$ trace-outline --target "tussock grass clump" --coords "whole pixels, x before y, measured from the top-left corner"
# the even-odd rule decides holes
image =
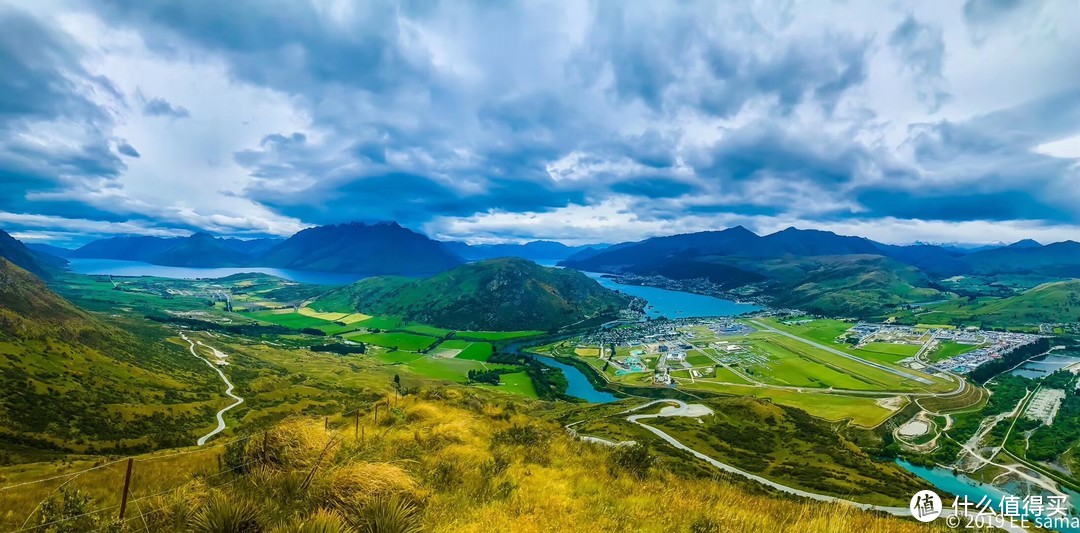
[[[424,403],[422,404],[415,404],[405,409],[406,421],[411,422],[426,421],[439,418],[439,409],[432,404]]]
[[[365,463],[361,462],[338,467],[326,474],[326,478],[321,485],[322,491],[322,500],[328,505],[345,513],[353,511],[371,504],[381,498],[396,497],[410,503],[419,503],[425,499],[426,491],[422,490],[409,474],[396,465],[385,463]]]
[[[226,494],[216,491],[211,494],[203,508],[194,517],[192,527],[198,533],[255,533],[264,530],[261,510],[249,501],[235,494]]]
[[[311,467],[315,464],[323,450],[328,446],[332,437],[326,430],[322,421],[302,419],[291,419],[281,423],[259,436],[254,437],[247,441],[242,458],[242,463],[249,472],[260,468],[276,470],[286,470]]]
[[[356,529],[349,525],[345,518],[338,513],[332,510],[320,508],[308,516],[297,517],[288,523],[279,526],[273,529],[271,533],[357,533]]]
[[[183,485],[179,489],[150,499],[146,504],[148,508],[157,510],[153,513],[149,513],[144,517],[147,522],[146,527],[155,531],[180,530],[193,522],[198,510],[204,506],[209,496],[209,489],[203,480],[197,478]]]
[[[402,499],[395,497],[382,497],[368,505],[357,518],[359,530],[365,533],[419,533],[422,529],[416,506]]]

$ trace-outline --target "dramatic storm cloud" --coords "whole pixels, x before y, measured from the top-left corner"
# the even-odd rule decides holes
[[[1031,236],[1043,240],[1080,239],[1080,18],[1075,2],[974,1],[902,4],[870,2],[486,2],[206,1],[0,2],[0,149],[0,225],[24,238],[68,244],[107,234],[174,235],[200,230],[231,236],[287,235],[309,225],[390,218],[436,237],[484,242],[545,238],[574,242],[618,241],[742,224],[762,232],[793,225],[856,233],[893,242],[921,240],[984,242]]]

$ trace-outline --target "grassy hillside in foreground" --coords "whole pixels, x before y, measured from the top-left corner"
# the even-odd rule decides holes
[[[80,310],[47,288],[43,282],[28,272],[0,258],[0,440],[3,450],[0,461],[18,461],[25,450],[86,451],[110,449],[142,450],[189,443],[195,430],[207,425],[215,409],[214,378],[196,366],[204,363],[186,355],[179,346],[158,342],[163,335],[158,327],[129,324],[133,331],[121,331]]]
[[[367,278],[349,286],[331,291],[309,305],[318,311],[353,312],[400,317],[408,321],[455,329],[482,331],[553,330],[594,317],[613,315],[631,303],[628,297],[604,288],[595,281],[577,271],[544,267],[527,260],[512,258],[500,258],[465,265],[429,278],[417,280],[397,277]]]
[[[139,505],[127,508],[131,528],[153,531],[420,531],[780,531],[831,532],[835,531],[898,532],[935,531],[929,526],[837,505],[778,497],[757,485],[704,470],[696,475],[675,473],[656,460],[675,454],[670,448],[611,448],[572,440],[558,424],[531,419],[513,404],[494,404],[482,396],[454,389],[437,389],[396,401],[389,417],[384,406],[376,425],[370,410],[361,411],[359,439],[351,418],[330,420],[329,432],[322,419],[296,418],[238,444],[177,456],[137,457],[131,491]],[[100,508],[118,504],[114,482],[123,470],[111,467],[88,473],[72,482],[66,491],[82,490],[83,508]],[[26,486],[17,496],[0,501],[0,527],[17,526],[39,500],[48,498],[60,481]],[[30,526],[76,514],[79,500],[69,496],[72,506],[48,505],[31,516]],[[108,524],[114,512],[73,519],[73,531],[88,531]],[[62,502],[63,492],[51,495],[52,502]]]

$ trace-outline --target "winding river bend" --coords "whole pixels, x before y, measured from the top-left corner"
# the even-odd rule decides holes
[[[218,426],[210,432],[197,440],[197,445],[201,446],[205,444],[208,439],[221,432],[227,427],[223,417],[224,413],[245,402],[243,398],[233,393],[234,385],[230,382],[222,371],[210,361],[198,355],[195,349],[195,343],[182,332],[180,334],[181,338],[189,343],[190,347],[189,349],[192,355],[200,359],[217,372],[220,377],[227,387],[225,394],[230,397],[236,400],[235,402],[217,412],[216,417],[218,422]]]

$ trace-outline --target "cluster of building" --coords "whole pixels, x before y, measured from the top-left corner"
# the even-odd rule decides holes
[[[967,373],[992,361],[999,359],[1009,354],[1018,347],[1025,346],[1040,339],[1037,334],[1025,333],[1015,333],[1004,331],[979,331],[983,334],[987,344],[967,353],[948,358],[937,363],[937,367],[958,373]]]
[[[704,278],[681,279],[677,280],[657,275],[640,275],[629,273],[624,273],[612,276],[613,280],[622,284],[647,286],[682,292],[698,294],[733,300],[740,303],[749,303],[763,306],[768,303],[767,299],[753,294],[754,290],[745,287],[733,290],[727,290],[722,286]]]

